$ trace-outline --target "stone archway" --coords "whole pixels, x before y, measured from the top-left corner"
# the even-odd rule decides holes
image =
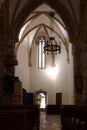
[[[27,14],[25,13],[25,14],[22,14],[22,11],[20,17],[21,17],[20,19],[19,18],[17,19],[17,23],[15,19],[14,23],[16,23],[16,25],[15,24],[13,24],[15,26],[13,27],[14,29],[12,29],[12,36],[13,36],[14,41],[17,40],[18,33],[20,29],[20,26],[22,26],[23,23],[22,21],[21,18],[23,19],[24,22],[25,17],[27,17]],[[30,14],[32,11],[31,9],[29,12],[27,11]],[[13,32],[13,30],[15,30],[16,29],[16,35],[15,32]],[[52,5],[51,3],[49,4],[49,2],[47,2],[49,5]],[[26,13],[26,9],[24,9]],[[40,4],[38,3],[38,5]],[[26,14],[26,16],[25,15]],[[19,25],[17,26],[17,25]],[[31,4],[32,5],[32,4]],[[54,7],[54,6],[53,6]],[[33,7],[34,8],[34,7]],[[22,10],[23,11],[23,10]],[[58,12],[58,11],[57,11]],[[23,16],[24,16],[24,17]],[[21,21],[20,20],[21,20]],[[21,22],[22,22],[22,23]],[[15,39],[14,38],[15,38]]]

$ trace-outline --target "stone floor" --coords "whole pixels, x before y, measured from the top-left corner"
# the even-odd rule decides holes
[[[44,112],[41,112],[40,117],[40,130],[61,130],[61,119],[60,115],[48,115]]]

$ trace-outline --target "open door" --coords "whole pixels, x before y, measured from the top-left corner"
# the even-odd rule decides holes
[[[40,109],[43,110],[47,109],[46,108],[47,102],[47,92],[42,90],[38,90],[40,91],[36,91],[35,94],[35,98],[36,104],[39,104],[40,105]]]

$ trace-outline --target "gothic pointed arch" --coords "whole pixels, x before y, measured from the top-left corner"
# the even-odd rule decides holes
[[[34,44],[38,45],[39,43],[38,39],[39,40],[42,36],[43,37],[46,39],[47,42],[49,39],[49,35],[45,27],[46,26],[41,25],[43,26],[40,26],[37,30],[33,39],[32,44],[29,51],[29,66],[31,67],[32,66],[32,62],[31,59],[33,46]]]
[[[49,5],[54,9],[56,10],[56,11],[61,17],[66,25],[68,32],[69,32],[70,40],[72,40],[73,35],[70,35],[73,33],[74,35],[73,30],[75,29],[73,29],[75,26],[75,24],[70,14],[66,8],[62,5],[62,3],[56,0],[54,1],[47,0],[43,1],[45,0],[40,1],[42,0],[37,1],[33,0],[34,1],[29,1],[28,4],[26,4],[24,8],[19,12],[15,20],[14,19],[11,27],[10,25],[10,30],[9,30],[11,34],[11,38],[14,39],[14,43],[16,42],[18,38],[19,32],[23,25],[24,25],[27,18],[32,12],[32,11],[45,2],[45,3]]]

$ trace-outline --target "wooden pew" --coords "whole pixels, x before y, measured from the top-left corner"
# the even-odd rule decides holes
[[[31,129],[36,128],[38,130],[39,130],[40,120],[40,113],[39,106],[37,105],[3,105],[5,106],[0,106],[0,110],[8,110],[8,111],[12,110],[10,111],[14,110],[12,111],[17,110],[18,112],[22,111],[26,111],[27,113],[27,118],[28,126],[29,130],[33,130]]]
[[[0,130],[30,130],[27,123],[27,115],[26,111],[19,111],[21,112],[14,110],[16,111],[11,110],[13,111],[9,110],[11,111],[7,110],[3,110],[5,111],[1,110],[0,113]]]
[[[65,130],[87,130],[87,105],[62,105],[61,108],[61,117],[62,129]]]

